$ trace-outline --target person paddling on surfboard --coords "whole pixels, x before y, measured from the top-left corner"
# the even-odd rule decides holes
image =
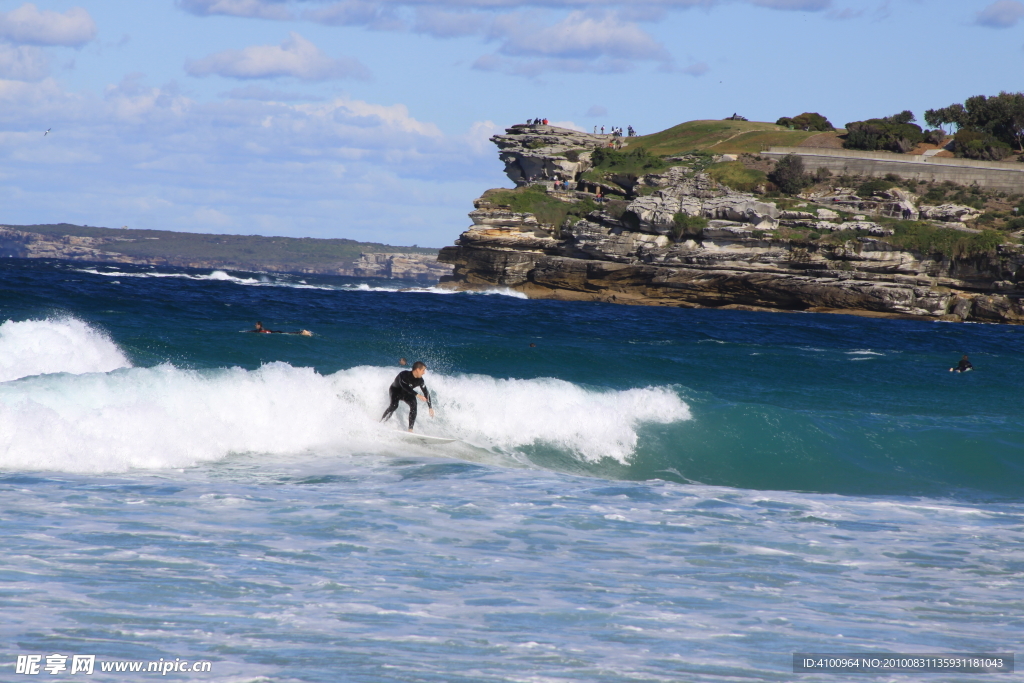
[[[379,421],[383,422],[388,420],[396,410],[400,401],[404,401],[409,407],[409,432],[412,432],[417,415],[417,399],[427,403],[430,417],[434,416],[430,395],[423,379],[427,369],[423,362],[418,361],[413,364],[411,371],[403,371],[398,374],[389,388],[391,403]],[[415,392],[416,387],[422,388],[422,395]]]
[[[958,364],[956,368],[951,368],[950,371],[952,372],[954,371],[962,373],[967,371],[973,369],[973,366],[969,360],[967,354],[964,354]]]

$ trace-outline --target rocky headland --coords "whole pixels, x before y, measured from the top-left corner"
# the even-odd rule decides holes
[[[895,188],[859,198],[852,188],[834,186],[783,202],[723,185],[705,171],[709,162],[733,159],[680,156],[654,173],[591,173],[595,150],[625,145],[629,141],[547,126],[520,125],[492,138],[517,191],[490,190],[473,203],[472,224],[451,247],[442,248],[438,259],[455,267],[452,275],[442,280],[442,286],[458,289],[509,287],[536,298],[676,306],[846,313],[953,321],[1024,323],[1024,249],[1016,243],[978,243],[982,231],[969,227],[978,210],[958,205],[923,205],[916,194]],[[561,224],[546,223],[531,211],[516,211],[506,199],[511,192],[536,192],[587,213],[568,216]],[[923,226],[942,238],[934,247],[895,232],[907,230],[884,216],[913,217],[912,227]]]

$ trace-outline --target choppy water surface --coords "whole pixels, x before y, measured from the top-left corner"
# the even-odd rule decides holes
[[[445,293],[380,281],[6,261],[0,264],[0,516],[6,551],[0,563],[0,673],[11,679],[18,654],[96,654],[98,660],[206,660],[211,673],[166,675],[170,679],[229,681],[610,681],[835,680],[835,676],[792,674],[792,652],[1012,652],[1023,635],[1019,583],[1024,569],[1024,417],[1018,403],[1024,375],[1021,328],[862,319],[844,316],[677,310],[523,300],[505,291],[490,296]],[[392,424],[377,424],[399,356],[427,361],[437,419],[419,418],[421,431],[460,439],[438,447],[407,441]],[[314,337],[246,334],[257,319],[273,330],[311,329]],[[965,351],[978,369],[963,376],[947,371]],[[930,680],[967,680],[968,674],[930,674]],[[94,680],[126,679],[96,670]]]

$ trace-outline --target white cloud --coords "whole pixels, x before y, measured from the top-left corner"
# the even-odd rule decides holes
[[[330,58],[311,42],[295,32],[291,32],[288,38],[279,46],[252,46],[239,50],[229,50],[209,55],[197,61],[188,61],[185,66],[186,72],[193,76],[201,77],[211,75],[242,79],[292,77],[307,81],[323,81],[349,77],[368,80],[370,72],[362,63],[353,58]]]
[[[706,62],[702,61],[690,65],[684,68],[680,69],[681,72],[688,75],[696,77],[702,76],[707,73],[710,69],[709,65]]]
[[[37,81],[43,79],[49,74],[50,64],[49,56],[41,49],[33,46],[13,46],[0,43],[0,78],[28,81]]]
[[[556,58],[532,60],[519,60],[506,58],[493,54],[480,56],[471,67],[476,70],[497,72],[533,78],[549,72],[610,74],[629,72],[636,66],[628,60],[604,59],[591,60],[583,59]]]
[[[482,121],[474,122],[471,127],[469,132],[464,136],[465,141],[474,152],[481,155],[485,155],[493,152],[494,147],[490,140],[493,135],[505,133],[505,129],[491,121]]]
[[[63,13],[47,10],[39,11],[33,3],[27,3],[9,12],[0,12],[0,38],[17,44],[79,47],[93,40],[96,34],[96,25],[87,11],[79,7],[74,7]]]
[[[302,93],[277,90],[272,90],[261,85],[250,84],[243,87],[232,89],[226,92],[220,93],[221,97],[232,99],[267,101],[271,102],[276,101],[286,102],[293,101],[318,101],[325,98],[313,95],[307,95]]]
[[[531,56],[561,59],[594,59],[604,57],[614,59],[668,61],[667,50],[649,34],[635,24],[621,21],[615,14],[592,16],[580,11],[573,11],[556,25],[540,27],[519,15],[506,15],[497,19],[492,26],[491,36],[503,40],[498,52],[511,56]]]
[[[448,38],[479,34],[484,32],[490,23],[490,17],[480,13],[470,12],[448,12],[432,8],[421,8],[416,10],[416,20],[413,26],[413,32],[428,34],[440,38]]]
[[[223,15],[276,20],[289,20],[293,18],[292,13],[279,1],[268,2],[264,0],[177,0],[177,5],[186,11],[200,16]]]
[[[773,9],[796,11],[818,11],[826,9],[831,6],[831,0],[751,0],[752,4],[762,7]]]
[[[995,28],[1006,28],[1014,26],[1018,20],[1024,18],[1024,3],[1014,0],[998,0],[977,13],[976,22],[980,25]]]
[[[864,13],[864,9],[856,10],[849,8],[845,8],[841,10],[830,10],[826,15],[828,19],[839,21],[854,19],[861,17]]]
[[[334,26],[363,26],[375,30],[383,30],[396,31],[406,29],[406,24],[393,11],[392,4],[403,4],[365,0],[345,0],[324,8],[306,11],[302,17],[314,22]]]

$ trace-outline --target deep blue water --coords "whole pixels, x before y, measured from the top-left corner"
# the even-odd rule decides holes
[[[791,680],[789,653],[800,651],[1010,651],[1022,633],[1018,585],[1024,566],[1023,328],[819,315],[676,309],[524,300],[508,293],[454,294],[381,281],[4,260],[0,267],[0,514],[9,553],[0,565],[0,599],[11,668],[18,653],[95,653],[101,658],[203,658],[214,663],[202,680],[401,681]],[[438,447],[407,440],[396,431],[406,408],[388,425],[377,424],[399,356],[426,362],[438,416],[420,415],[418,430],[460,439]],[[273,330],[311,330],[314,336],[245,334],[257,319]],[[948,370],[966,352],[977,370],[962,375]]]

